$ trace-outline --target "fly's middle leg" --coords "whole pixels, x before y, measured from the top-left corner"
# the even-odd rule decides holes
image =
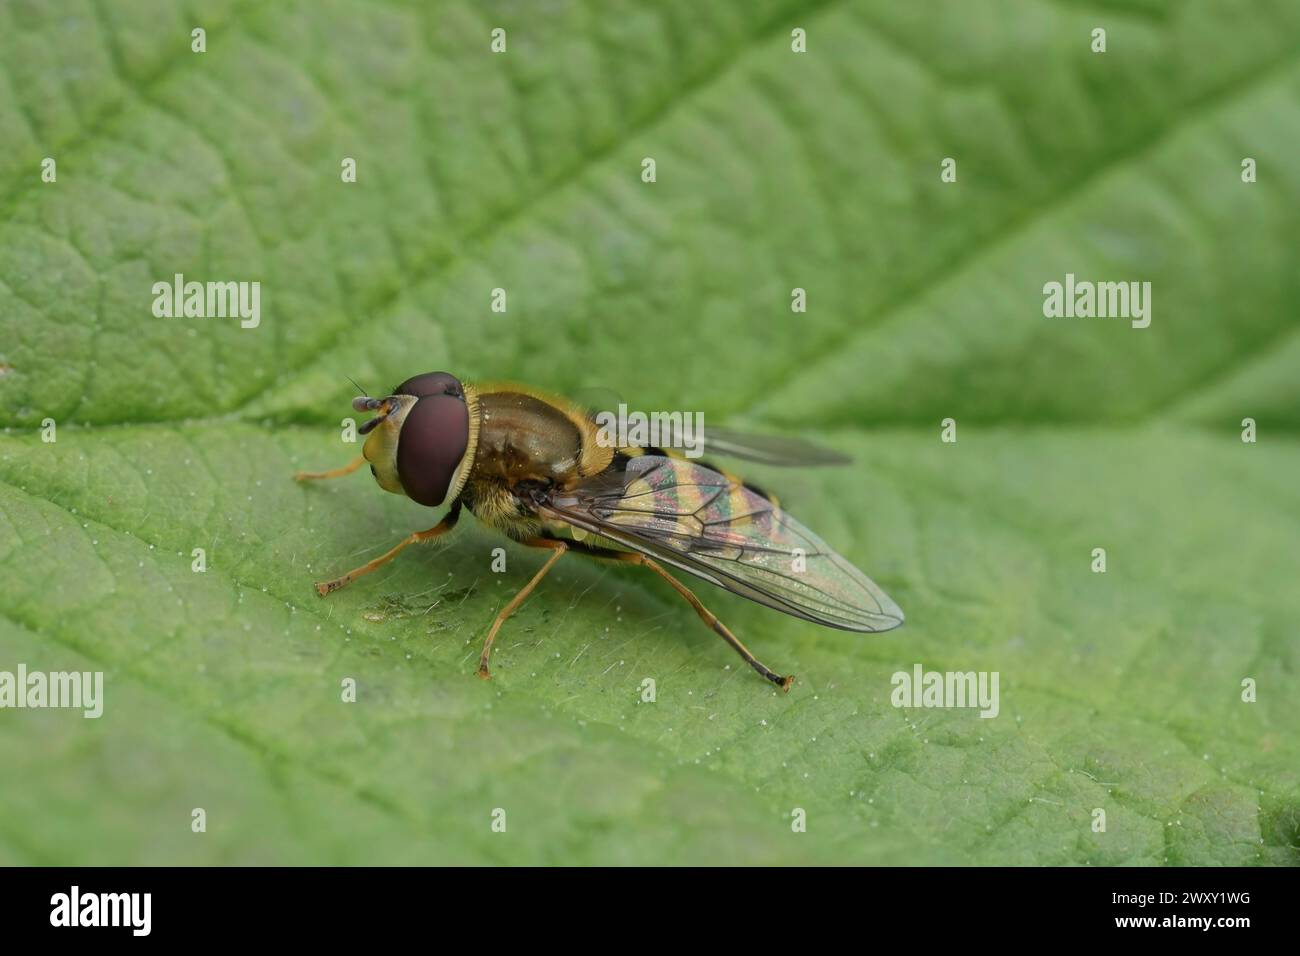
[[[555,539],[534,538],[520,542],[531,547],[553,549],[554,552],[532,578],[497,615],[486,638],[481,654],[477,675],[483,679],[490,679],[489,660],[494,640],[503,623],[514,613],[556,562],[569,549],[565,541]]]

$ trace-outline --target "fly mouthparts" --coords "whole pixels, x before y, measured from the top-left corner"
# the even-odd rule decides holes
[[[366,435],[386,419],[390,410],[388,406],[388,398],[381,399],[364,396],[357,396],[352,401],[352,408],[358,412],[366,412],[383,411],[379,415],[364,422],[358,429],[359,434]]]

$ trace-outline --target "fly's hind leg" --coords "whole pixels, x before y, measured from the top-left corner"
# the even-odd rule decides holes
[[[630,553],[623,561],[648,567],[668,582],[694,609],[699,617],[718,634],[753,668],[763,677],[780,687],[787,694],[795,679],[794,675],[779,676],[756,658],[745,646],[714,614],[707,609],[693,592],[674,578],[658,563],[643,555]]]
[[[645,555],[634,552],[625,552],[601,548],[582,548],[584,552],[594,556],[647,567],[663,578],[691,605],[701,619],[727,642],[746,662],[762,676],[788,693],[795,679],[794,675],[781,676],[759,661],[745,646],[712,612],[708,610],[693,592],[674,578],[658,563]]]
[[[376,569],[392,559],[409,545],[428,541],[447,533],[456,525],[460,512],[460,505],[458,501],[437,525],[427,530],[412,533],[383,555],[330,581],[316,583],[315,587],[319,595],[323,597],[343,587],[355,579]]]
[[[497,615],[486,638],[481,654],[477,675],[484,680],[490,679],[489,660],[493,643],[497,633],[503,624],[523,602],[556,562],[568,549],[567,543],[562,540],[545,538],[533,538],[521,541],[525,546],[550,549],[554,552],[531,579]]]

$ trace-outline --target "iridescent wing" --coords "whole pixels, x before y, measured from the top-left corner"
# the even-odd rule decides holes
[[[540,514],[647,555],[770,608],[819,624],[851,631],[876,632],[898,627],[905,617],[899,607],[859,570],[775,504],[723,474],[688,460],[647,455],[627,459],[626,470],[596,475],[570,491],[548,493],[535,501]]]

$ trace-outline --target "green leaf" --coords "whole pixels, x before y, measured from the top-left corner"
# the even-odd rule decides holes
[[[1295,332],[1300,185],[1300,14],[1291,2],[948,4],[921,18],[908,5],[883,2],[590,4],[84,3],[0,5],[0,589],[0,669],[104,671],[103,718],[60,709],[0,711],[0,819],[0,863],[738,863],[1295,864],[1300,843],[1300,599],[1293,585],[1300,528],[1300,341]],[[763,684],[666,585],[640,570],[563,560],[501,632],[491,684],[472,677],[485,628],[542,560],[470,522],[323,601],[311,583],[358,564],[438,515],[377,489],[366,475],[299,487],[291,472],[340,465],[356,451],[338,440],[354,377],[374,393],[430,368],[566,391],[611,386],[637,408],[702,410],[709,420],[809,435],[856,458],[840,470],[754,470],[754,479],[882,585],[909,615],[905,628],[875,636],[821,629],[702,586],[699,595],[765,662],[801,678],[788,697]],[[1042,285],[1065,277],[1153,283],[1152,322],[1044,318]],[[262,282],[262,321],[154,318],[150,288],[173,277]],[[1000,713],[893,707],[891,678],[916,666],[1000,674]],[[791,288],[808,290],[808,313],[790,312]],[[1093,27],[1108,29],[1108,52],[1090,52]],[[508,53],[488,49],[495,26],[508,30]],[[957,159],[957,183],[939,181],[942,158]],[[340,182],[342,158],[357,159],[357,183]],[[207,53],[190,52],[193,27],[207,29]],[[808,53],[790,51],[792,28],[807,30]],[[1241,182],[1242,158],[1258,161],[1258,183]],[[495,287],[508,290],[508,313],[489,310]],[[957,443],[939,441],[943,418],[957,420]],[[645,156],[657,159],[657,183],[640,181]],[[57,160],[57,182],[41,182],[42,158]],[[656,680],[657,702],[640,702],[642,679]]]

